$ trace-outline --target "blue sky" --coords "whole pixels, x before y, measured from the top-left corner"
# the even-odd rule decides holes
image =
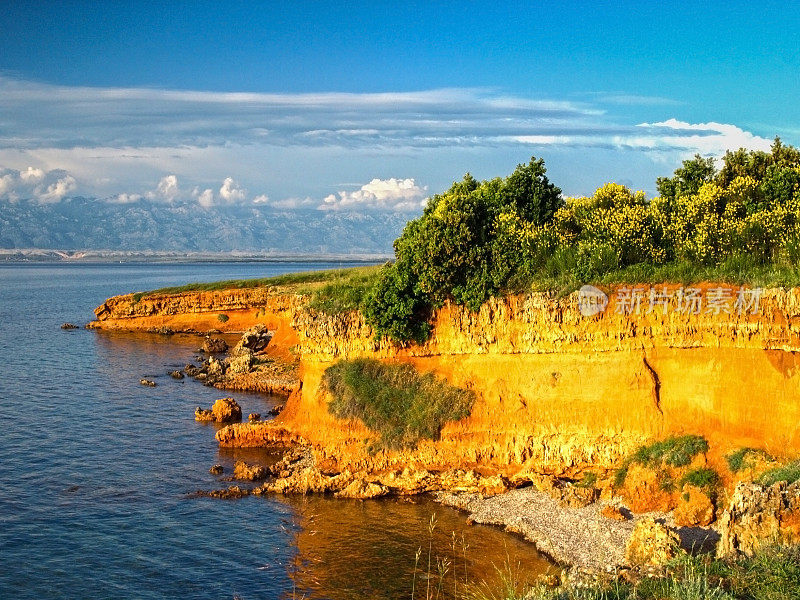
[[[588,194],[605,181],[618,181],[653,193],[655,176],[671,173],[681,160],[697,152],[718,157],[728,147],[765,148],[776,134],[794,145],[800,141],[800,7],[796,3],[708,2],[441,3],[323,2],[268,3],[42,3],[7,1],[0,22],[0,200],[32,196],[46,203],[79,193],[111,201],[197,201],[201,206],[253,202],[285,207],[418,209],[424,196],[441,191],[468,170],[480,178],[506,174],[533,155],[544,157],[551,177],[568,194]]]

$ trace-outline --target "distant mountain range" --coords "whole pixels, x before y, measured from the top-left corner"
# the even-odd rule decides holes
[[[42,204],[32,201],[0,202],[0,249],[38,248],[57,249],[71,252],[96,249],[137,252],[228,252],[319,255],[346,254],[391,254],[393,242],[407,221],[417,215],[406,212],[374,211],[324,211],[313,209],[280,209],[258,205],[203,208],[196,204],[166,204],[143,200],[128,204],[116,204],[77,196],[51,204]]]

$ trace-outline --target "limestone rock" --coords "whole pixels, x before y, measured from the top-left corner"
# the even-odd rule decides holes
[[[242,413],[241,408],[233,398],[222,398],[217,400],[216,400],[212,408],[213,417],[215,422],[225,423],[241,421],[242,417]]]
[[[207,363],[207,367],[206,372],[208,377],[214,379],[221,379],[224,375],[225,369],[225,365],[220,361],[213,357],[210,357]]]
[[[238,480],[255,481],[263,480],[268,476],[268,472],[267,468],[261,465],[249,465],[243,461],[236,461],[234,467],[233,478]]]
[[[625,559],[629,564],[638,566],[657,565],[662,565],[675,558],[679,545],[678,535],[667,527],[651,518],[647,518],[637,522],[626,546]]]
[[[195,420],[203,422],[209,421],[209,422],[214,420],[214,416],[212,410],[208,409],[204,409],[198,406],[195,410]]]
[[[156,387],[157,384],[153,381],[145,378],[141,378],[139,383],[144,386],[151,387]]]
[[[180,380],[184,378],[184,375],[182,371],[178,370],[175,370],[170,372],[169,373],[170,376],[175,379]]]
[[[625,507],[608,504],[602,508],[601,513],[603,517],[619,521],[624,521],[631,518],[631,513]]]
[[[580,508],[591,504],[597,500],[599,493],[595,488],[572,485],[568,485],[561,487],[554,487],[549,493],[559,501],[561,507]]]
[[[761,544],[774,542],[785,543],[800,543],[800,481],[790,484],[779,482],[769,487],[754,483],[741,482],[736,486],[729,505],[719,520],[721,537],[716,554],[722,557],[739,554],[751,555]]]
[[[216,464],[217,465],[213,465],[209,470],[209,473],[216,475],[220,475],[224,472],[224,468],[222,465]]]
[[[660,471],[638,464],[634,464],[629,467],[624,486],[620,491],[627,505],[634,513],[644,513],[653,511],[668,512],[674,509],[676,505],[675,494],[664,485],[664,476],[670,474],[666,471]]]
[[[202,347],[204,352],[214,354],[223,353],[228,350],[228,345],[226,341],[220,338],[206,336],[204,339],[203,345]]]
[[[234,348],[232,352],[232,356],[238,356],[249,351],[252,353],[256,353],[265,349],[271,340],[273,334],[268,330],[266,326],[258,324],[245,331],[241,339]]]
[[[262,416],[258,413],[250,413],[248,416],[248,421],[259,421],[261,417]]]
[[[228,360],[228,366],[226,370],[226,374],[237,374],[248,373],[252,369],[253,361],[253,354],[248,351]]]
[[[344,498],[366,499],[384,496],[390,492],[386,487],[374,482],[369,482],[359,479],[355,479],[347,486],[335,494],[337,497]]]
[[[195,420],[200,421],[210,421],[222,423],[228,423],[241,421],[242,417],[242,413],[241,408],[233,398],[223,398],[216,401],[210,410],[197,407],[195,411]]]
[[[678,526],[685,526],[689,527],[710,525],[713,522],[715,513],[715,506],[712,500],[702,489],[690,485],[686,485],[678,501],[678,504],[673,514],[675,521]]]

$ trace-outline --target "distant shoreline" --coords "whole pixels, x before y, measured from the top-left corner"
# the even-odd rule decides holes
[[[382,262],[394,258],[389,254],[302,254],[280,253],[182,252],[138,252],[103,250],[68,251],[45,249],[0,249],[0,263],[28,264],[35,263],[80,264],[103,263],[242,263],[257,262],[274,263],[297,262],[327,263],[331,262],[370,263]]]

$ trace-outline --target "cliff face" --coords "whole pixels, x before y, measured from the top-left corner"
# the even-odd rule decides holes
[[[89,324],[89,328],[107,330],[127,330],[142,331],[168,329],[178,332],[185,331],[207,332],[216,330],[222,332],[242,332],[256,324],[262,324],[275,332],[273,345],[276,350],[287,351],[299,342],[291,323],[294,317],[302,311],[308,299],[300,295],[275,293],[264,287],[149,295],[138,298],[136,293],[113,297],[94,310],[96,320]]]
[[[477,313],[449,304],[436,312],[434,334],[425,345],[402,348],[372,339],[371,331],[357,312],[328,318],[304,309],[304,298],[256,289],[146,297],[134,303],[132,295],[113,298],[97,309],[97,328],[149,328],[242,330],[257,322],[276,330],[275,349],[297,346],[301,354],[302,388],[291,397],[275,424],[241,425],[219,431],[220,444],[238,446],[264,444],[286,435],[313,443],[321,459],[339,469],[470,466],[512,476],[528,470],[569,476],[587,467],[607,469],[646,440],[684,432],[706,435],[717,458],[730,449],[744,446],[761,447],[778,456],[800,452],[800,312],[800,290],[763,290],[756,311],[751,305],[740,312],[733,299],[726,305],[681,313],[673,305],[649,307],[646,296],[636,311],[622,290],[609,290],[606,310],[588,318],[581,313],[578,292],[563,298],[537,293],[488,301]],[[320,386],[323,370],[339,359],[361,356],[406,362],[475,391],[477,400],[470,417],[446,426],[439,441],[422,443],[415,452],[367,454],[365,441],[372,435],[362,425],[335,420],[327,411],[328,398]],[[698,286],[710,299],[720,287],[715,285]],[[218,312],[230,317],[224,324],[217,320]]]

